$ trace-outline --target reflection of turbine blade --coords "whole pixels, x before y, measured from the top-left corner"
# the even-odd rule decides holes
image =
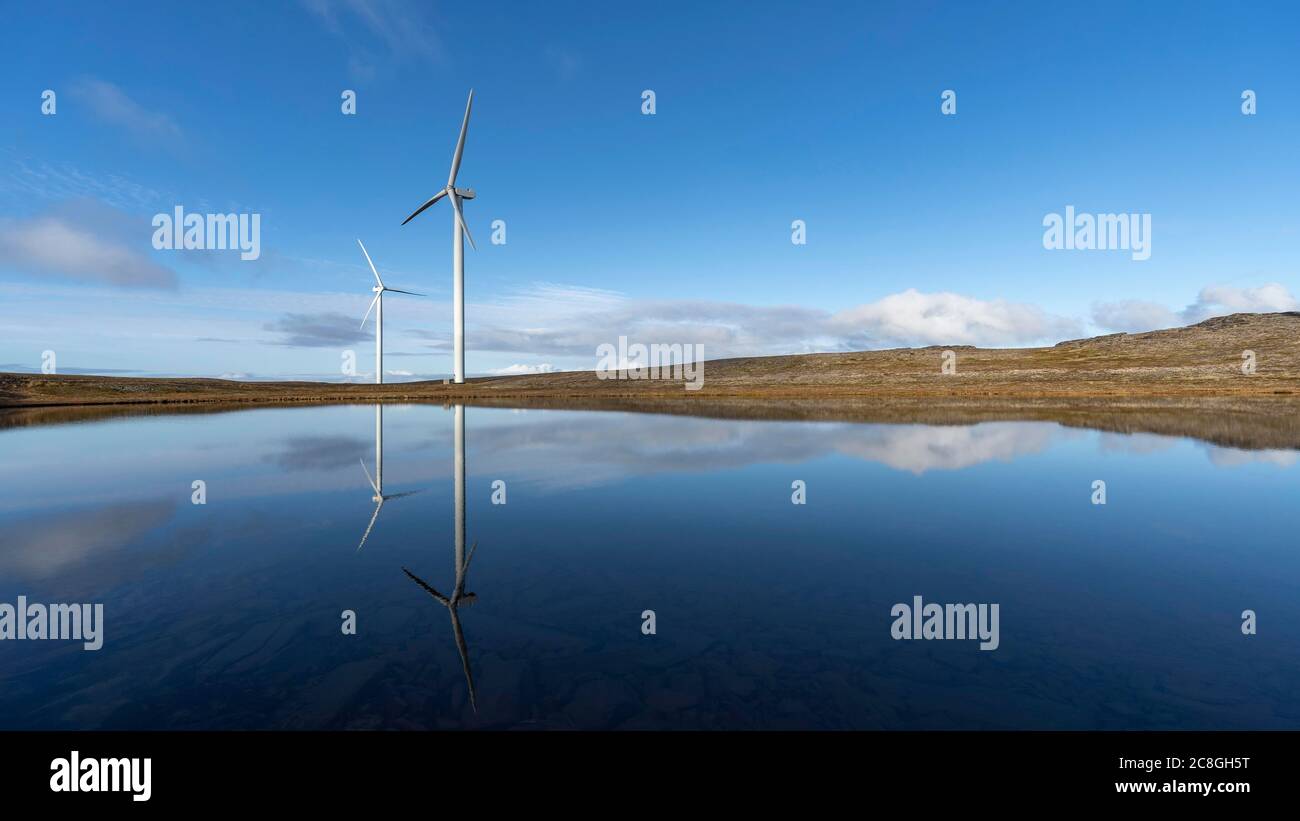
[[[467,643],[458,611],[460,605],[470,606],[478,599],[475,593],[465,591],[467,575],[472,559],[477,549],[477,542],[472,544],[467,555],[465,549],[465,434],[463,405],[456,405],[454,423],[455,455],[454,463],[455,481],[455,530],[454,551],[455,582],[449,599],[403,566],[403,572],[430,595],[448,608],[455,641],[466,680],[472,709],[477,713],[477,694],[469,660]]]
[[[468,570],[474,554],[477,548],[477,541],[472,544],[468,555],[465,559],[462,567],[457,570],[456,590],[454,594],[454,599],[459,600],[464,594],[464,589]]]
[[[386,500],[398,499],[414,495],[420,493],[424,489],[419,489],[411,491],[386,495],[382,498]]]
[[[455,641],[462,663],[462,667],[466,678],[472,708],[477,713],[476,686],[473,679],[468,656],[468,648],[458,611],[460,604],[471,605],[478,599],[475,593],[464,593],[465,575],[469,563],[467,559],[457,576],[456,587],[450,600],[404,567],[402,569],[405,574],[439,602],[448,608]],[[470,552],[470,559],[476,547],[476,543]]]
[[[379,495],[380,491],[378,486],[371,475],[364,463],[364,459],[359,459],[360,462],[367,477],[369,483],[377,495]]]
[[[444,596],[418,577],[413,574],[407,568],[402,567],[403,572],[427,592],[441,603],[445,605],[450,605],[450,601]]]
[[[463,669],[467,682],[472,709],[477,713],[476,696],[476,691],[468,658],[468,650],[460,620],[457,607],[453,606],[449,608],[454,635],[457,647],[462,663]]]
[[[384,498],[380,497],[369,523],[357,548],[357,553],[361,550],[368,538],[377,520],[379,514],[384,502]]]

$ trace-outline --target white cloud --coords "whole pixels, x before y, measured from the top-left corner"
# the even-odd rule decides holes
[[[81,100],[97,116],[104,122],[122,127],[136,135],[174,141],[179,141],[183,136],[181,129],[169,116],[160,112],[150,111],[130,97],[119,87],[109,82],[94,78],[85,78],[72,87],[73,95]]]
[[[80,221],[62,215],[47,215],[24,220],[0,220],[0,266],[8,266],[24,273],[49,273],[85,281],[105,283],[121,287],[156,288],[175,288],[176,276],[172,270],[154,262],[144,253],[122,243],[116,235],[106,232],[92,220]]]
[[[1139,332],[1173,327],[1181,324],[1178,313],[1158,303],[1133,300],[1125,300],[1111,303],[1095,303],[1092,308],[1092,316],[1094,324],[1103,329],[1116,332]]]
[[[529,374],[550,373],[560,370],[550,363],[544,363],[537,365],[532,365],[516,363],[504,367],[487,370],[489,374],[503,376]]]
[[[871,344],[921,345],[960,344],[997,347],[1041,342],[1079,335],[1081,327],[1076,321],[1048,314],[1035,306],[999,300],[986,301],[949,292],[925,293],[910,289],[879,300],[835,314],[833,325],[844,330],[849,336]]]
[[[1196,300],[1180,311],[1175,311],[1157,303],[1133,300],[1094,304],[1092,309],[1093,321],[1098,327],[1113,331],[1140,332],[1197,323],[1213,317],[1236,313],[1266,313],[1299,310],[1300,302],[1280,283],[1269,283],[1258,287],[1208,286],[1200,291]]]
[[[784,354],[930,344],[963,344],[999,346],[1052,342],[1082,334],[1079,322],[1045,313],[1034,306],[1000,300],[987,301],[951,293],[927,294],[910,290],[834,314],[824,310],[797,306],[753,306],[736,303],[682,300],[634,300],[614,292],[544,284],[510,295],[498,302],[473,305],[467,313],[476,320],[467,337],[473,350],[555,356],[594,356],[596,347],[627,335],[630,342],[703,345],[706,358]],[[426,335],[438,351],[451,347],[446,332]]]
[[[428,17],[425,5],[394,0],[302,0],[302,5],[318,18],[327,30],[345,40],[350,50],[346,63],[352,79],[365,82],[372,81],[379,73],[376,64],[383,55],[398,63],[410,63],[418,61],[440,62],[445,54],[445,48]]]
[[[7,196],[16,210],[30,205],[34,198],[57,202],[93,199],[123,211],[156,210],[160,205],[174,201],[176,195],[163,193],[115,173],[100,171],[89,173],[64,160],[54,163],[20,156],[11,149],[0,147],[0,159],[3,163],[3,178],[0,182],[0,196]]]
[[[1187,307],[1182,313],[1186,322],[1197,322],[1210,317],[1233,313],[1245,312],[1249,313],[1291,311],[1299,309],[1300,304],[1282,284],[1270,283],[1262,286],[1251,288],[1242,288],[1227,286],[1210,286],[1201,290],[1196,303]]]

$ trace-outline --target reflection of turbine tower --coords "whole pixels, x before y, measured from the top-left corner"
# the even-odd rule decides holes
[[[471,605],[478,599],[475,593],[465,591],[468,569],[477,545],[472,545],[467,555],[465,548],[465,437],[464,406],[456,405],[454,409],[454,445],[455,553],[455,584],[451,597],[445,596],[404,567],[403,572],[434,598],[448,608],[455,640],[468,686],[471,705],[476,712],[476,692],[468,657],[468,650],[458,612],[459,605]]]
[[[374,493],[372,500],[376,505],[374,512],[357,548],[358,552],[363,547],[373,528],[383,505],[386,501],[412,495],[420,491],[411,491],[397,494],[383,495],[383,427],[382,406],[376,403],[375,410],[375,457],[376,471],[373,478],[361,459],[361,464]]]

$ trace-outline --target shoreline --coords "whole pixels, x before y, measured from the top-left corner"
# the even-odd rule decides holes
[[[461,405],[465,407],[662,414],[742,421],[815,422],[905,425],[960,426],[989,423],[1042,422],[1118,434],[1138,434],[1191,438],[1218,446],[1248,450],[1300,449],[1300,397],[1203,396],[1163,397],[1066,397],[1027,399],[991,398],[955,398],[803,397],[774,398],[704,397],[697,401],[683,402],[652,397],[546,397],[496,396],[460,399],[387,399],[381,402],[366,399],[238,402],[204,401],[36,405],[0,407],[0,429],[86,423],[133,417],[167,415],[205,415],[257,410],[376,404]]]
[[[393,383],[255,382],[199,378],[168,378],[0,373],[0,428],[62,419],[338,404],[403,403],[664,413],[740,419],[851,421],[893,423],[969,424],[978,421],[1039,419],[1108,430],[1190,436],[1226,446],[1256,448],[1300,448],[1300,312],[1225,315],[1185,327],[1137,334],[1113,334],[1038,348],[986,349],[954,346],[704,360],[699,390],[688,390],[685,380],[628,379],[626,370],[615,375],[584,371],[473,378],[459,385],[435,381]]]

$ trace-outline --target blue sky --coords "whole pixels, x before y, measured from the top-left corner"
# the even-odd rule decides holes
[[[355,350],[360,379],[373,367],[373,335],[357,329],[372,284],[355,241],[360,236],[391,286],[426,292],[428,299],[386,299],[386,362],[392,379],[442,375],[450,371],[450,214],[442,203],[403,228],[400,220],[443,185],[468,88],[477,94],[459,184],[479,192],[465,210],[479,250],[467,250],[467,365],[471,374],[596,366],[595,346],[618,340],[704,344],[706,357],[922,344],[1036,345],[1096,333],[1173,325],[1235,310],[1294,310],[1299,286],[1294,195],[1300,127],[1300,13],[1284,4],[1098,3],[1062,8],[1033,3],[409,3],[372,0],[197,6],[170,3],[62,4],[4,11],[0,91],[0,370],[39,369],[43,350],[56,351],[60,371],[339,378],[342,351]],[[237,252],[155,251],[150,218],[180,205],[190,212],[260,213],[261,258],[241,262]],[[1042,219],[1070,205],[1083,212],[1151,214],[1151,258],[1136,262],[1128,252],[1045,250]],[[357,115],[340,112],[342,90],[357,91]],[[1257,93],[1258,114],[1242,115],[1242,90]],[[940,113],[943,90],[957,92],[957,114]],[[57,114],[41,114],[43,90],[57,92]],[[806,221],[807,245],[790,242],[794,219]],[[642,115],[642,90],[655,90],[656,114]],[[494,219],[506,223],[506,244],[491,244]]]

